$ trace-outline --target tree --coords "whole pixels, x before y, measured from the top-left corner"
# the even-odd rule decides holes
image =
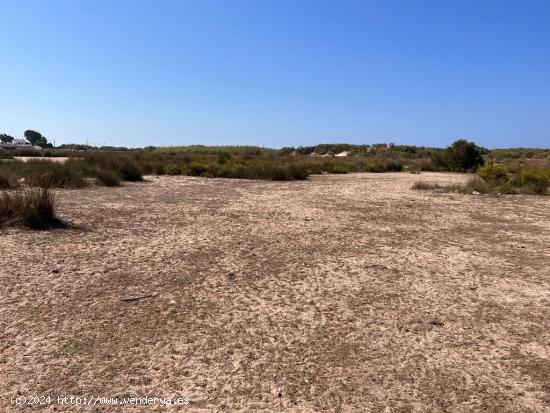
[[[475,144],[464,139],[461,139],[456,141],[446,149],[445,157],[451,170],[456,171],[473,171],[484,164],[484,161],[482,157],[483,150]]]
[[[3,133],[4,134],[0,134],[0,141],[7,143],[9,143],[13,141],[15,139],[11,136]]]
[[[24,133],[24,137],[34,146],[46,147],[50,147],[52,145],[48,144],[48,143],[46,138],[40,133],[36,131],[32,130],[26,130]]]

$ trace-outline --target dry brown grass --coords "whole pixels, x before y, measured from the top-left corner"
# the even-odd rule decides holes
[[[51,191],[47,189],[34,190],[34,189],[0,192],[0,224],[5,226],[16,225],[27,227],[33,229],[45,229],[62,226],[62,221],[55,215],[55,198]]]

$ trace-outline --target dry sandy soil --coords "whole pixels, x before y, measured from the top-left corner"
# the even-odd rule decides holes
[[[13,395],[135,396],[187,397],[192,404],[178,407],[48,406],[41,411],[346,412],[509,412],[550,411],[550,198],[527,196],[479,196],[413,191],[413,181],[460,182],[466,175],[425,173],[418,175],[394,173],[312,177],[309,181],[286,183],[177,177],[148,178],[149,182],[128,184],[120,188],[92,188],[58,192],[59,214],[75,227],[38,233],[14,228],[0,230],[0,412],[23,411],[9,405]],[[133,301],[120,300],[150,294],[154,296]]]
[[[15,156],[14,159],[26,162],[30,160],[41,160],[48,161],[56,163],[64,163],[68,161],[70,159],[82,159],[80,158],[59,157],[31,157]]]

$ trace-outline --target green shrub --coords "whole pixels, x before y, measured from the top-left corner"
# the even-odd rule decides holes
[[[165,169],[165,165],[161,163],[158,163],[154,165],[153,169],[153,173],[157,175],[164,175],[166,174]]]
[[[32,190],[9,192],[4,192],[0,194],[0,225],[19,225],[34,229],[44,229],[62,226],[63,224],[57,217],[55,213],[55,202],[53,194],[47,189],[43,189],[37,190]]]
[[[367,163],[364,167],[364,171],[373,173],[394,172],[398,172],[403,170],[403,166],[400,162],[392,161],[387,161],[377,160],[376,162]]]
[[[182,171],[181,170],[177,165],[173,164],[165,164],[163,168],[163,174],[170,175],[180,175]]]
[[[261,174],[261,178],[276,181],[287,181],[292,180],[291,170],[287,167],[280,165],[267,165],[263,170]]]
[[[154,172],[154,165],[150,162],[144,162],[140,164],[141,169],[143,174],[147,174],[147,175],[155,173]]]
[[[418,168],[422,171],[435,171],[437,170],[436,165],[435,166],[433,160],[426,160],[424,161],[423,161],[418,164]]]
[[[528,193],[537,194],[542,195],[546,193],[550,185],[550,172],[541,170],[532,170],[526,169],[517,173],[513,179],[513,185],[521,189],[521,192]]]
[[[510,176],[509,172],[506,166],[497,164],[486,164],[486,165],[479,167],[477,171],[477,175],[487,182],[495,185],[499,185],[504,183],[508,181]]]
[[[224,164],[230,161],[231,159],[231,154],[227,152],[223,152],[218,155],[218,163],[223,164]]]
[[[329,163],[325,171],[331,174],[346,174],[350,172],[351,170],[351,166],[343,163]]]
[[[518,192],[518,190],[508,181],[504,181],[497,186],[497,189],[498,193],[505,194],[514,194]]]
[[[208,166],[201,163],[196,162],[192,162],[187,168],[187,174],[191,176],[203,176],[209,172],[209,170]]]
[[[296,180],[305,180],[307,179],[309,174],[307,168],[302,165],[292,164],[289,167],[291,177]]]
[[[127,161],[121,164],[119,168],[119,173],[121,178],[126,181],[143,181],[142,171],[140,167],[134,162]]]
[[[484,161],[482,157],[484,150],[473,143],[462,139],[461,139],[454,142],[442,152],[434,152],[432,156],[432,161],[436,170],[452,171],[457,172],[462,172],[475,171],[480,166],[484,164]]]
[[[477,167],[483,165],[484,161],[482,157],[482,149],[477,146],[473,142],[469,142],[463,139],[461,139],[454,142],[451,146],[446,149],[445,155],[449,163],[451,170],[458,171],[473,171],[477,169]]]

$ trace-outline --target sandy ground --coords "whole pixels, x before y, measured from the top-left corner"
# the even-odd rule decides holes
[[[413,181],[464,182],[466,175],[425,173],[418,175],[396,173],[317,176],[308,181],[286,183],[176,177],[160,177],[118,188],[95,187],[58,193],[60,215],[77,227],[40,233],[11,228],[0,230],[0,412],[25,411],[9,405],[14,395],[134,396],[183,397],[191,400],[190,406],[72,406],[52,404],[33,410],[49,411],[338,412],[541,412],[550,410],[550,198],[527,196],[479,196],[412,191]],[[154,296],[133,301],[120,300],[143,295]]]
[[[18,156],[14,156],[14,159],[21,161],[26,162],[30,160],[41,160],[48,161],[56,163],[63,163],[67,162],[70,158],[68,157],[34,157]],[[73,158],[71,159],[82,159],[80,158]]]

